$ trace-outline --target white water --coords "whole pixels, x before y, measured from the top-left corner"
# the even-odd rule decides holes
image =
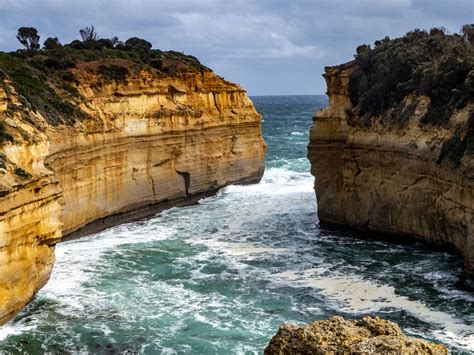
[[[276,107],[275,112],[266,116],[264,129],[269,147],[267,169],[261,183],[248,186],[230,186],[194,206],[171,209],[145,221],[117,226],[92,236],[57,245],[57,261],[50,281],[24,311],[0,330],[0,350],[17,353],[60,352],[78,352],[205,353],[259,353],[282,322],[308,322],[338,314],[350,318],[367,314],[382,316],[398,322],[407,333],[448,344],[455,352],[474,352],[474,298],[472,294],[457,287],[462,268],[457,256],[429,251],[420,246],[400,245],[357,239],[346,234],[321,230],[317,225],[315,196],[308,162],[304,157],[312,108],[302,113],[284,112],[296,104],[285,104],[284,108]]]

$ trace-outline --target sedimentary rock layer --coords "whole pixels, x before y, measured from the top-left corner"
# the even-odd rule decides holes
[[[263,352],[267,355],[302,354],[449,354],[445,346],[406,336],[395,323],[378,318],[372,318],[367,316],[360,320],[348,321],[340,317],[333,317],[327,320],[319,321],[301,326],[289,324],[283,324]]]
[[[106,80],[94,70],[94,66],[110,64],[89,62],[72,70],[78,95],[74,101],[88,116],[70,125],[51,125],[37,112],[29,112],[28,116],[7,112],[7,103],[23,104],[8,79],[4,81],[5,90],[0,91],[0,112],[14,137],[14,141],[3,144],[2,153],[0,212],[0,323],[4,322],[24,306],[48,280],[54,261],[54,245],[64,236],[100,218],[164,201],[184,199],[196,194],[214,190],[232,183],[248,183],[258,181],[263,175],[265,147],[260,128],[260,116],[241,87],[226,81],[207,69],[186,71],[173,75],[163,75],[149,68],[131,72],[125,80]],[[130,65],[125,60],[113,65]]]
[[[461,254],[467,271],[474,272],[474,158],[467,153],[456,167],[441,163],[440,158],[447,141],[460,132],[467,134],[474,109],[472,101],[463,108],[454,112],[446,125],[419,124],[429,105],[429,97],[412,95],[404,98],[400,112],[411,111],[402,127],[391,111],[382,114],[369,125],[364,124],[353,107],[348,94],[349,79],[355,63],[326,68],[325,77],[328,89],[329,106],[317,113],[311,130],[308,157],[311,161],[317,199],[319,221],[344,225],[367,231],[388,232],[395,242],[398,235],[404,235],[455,250]]]

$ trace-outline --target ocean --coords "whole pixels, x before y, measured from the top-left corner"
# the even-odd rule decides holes
[[[455,353],[474,353],[474,294],[466,285],[459,256],[430,250],[419,244],[396,244],[368,239],[355,238],[349,232],[324,230],[318,226],[315,197],[309,163],[306,158],[309,131],[315,111],[327,105],[326,96],[261,96],[252,98],[258,111],[263,115],[263,133],[268,146],[265,175],[258,185],[230,186],[192,206],[170,209],[142,221],[119,225],[91,236],[58,244],[56,249],[57,261],[50,281],[21,313],[0,329],[0,353],[137,352],[147,354],[165,353],[246,354],[261,353],[282,322],[303,323],[338,315],[350,318],[366,315],[379,316],[395,321],[410,335],[444,343]]]

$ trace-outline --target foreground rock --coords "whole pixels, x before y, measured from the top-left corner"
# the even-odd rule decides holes
[[[330,105],[317,113],[311,131],[308,152],[315,181],[319,221],[348,226],[364,231],[383,232],[395,242],[401,236],[421,240],[447,250],[454,250],[462,255],[467,272],[474,273],[474,80],[473,45],[457,35],[448,35],[434,29],[430,34],[416,31],[400,39],[382,41],[372,50],[365,47],[359,48],[357,60],[340,66],[326,68],[325,76]],[[436,61],[418,59],[436,57]],[[438,46],[439,52],[432,48],[434,42]],[[456,47],[458,51],[451,51],[450,47]],[[443,63],[438,66],[432,63]]]
[[[333,317],[327,320],[319,321],[309,324],[300,326],[289,324],[283,324],[263,352],[267,355],[302,354],[419,354],[447,354],[448,352],[445,346],[406,336],[395,323],[378,318],[365,317],[360,320],[348,321],[341,317]]]
[[[179,201],[235,183],[257,182],[263,174],[265,146],[260,127],[260,116],[240,86],[226,81],[192,58],[177,52],[149,52],[156,56],[154,67],[118,58],[105,58],[93,61],[77,62],[72,69],[56,71],[48,69],[48,76],[37,70],[43,64],[42,53],[35,56],[36,67],[32,67],[27,60],[0,53],[0,189],[0,325],[19,311],[48,280],[54,263],[54,246],[63,236],[102,218],[166,201]],[[69,48],[69,53],[79,56],[83,53]],[[123,56],[130,56],[134,53],[116,51]],[[47,64],[57,57],[52,53]]]

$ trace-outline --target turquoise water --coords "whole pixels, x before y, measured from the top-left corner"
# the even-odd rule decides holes
[[[0,350],[7,353],[78,352],[111,353],[137,352],[150,354],[161,353],[197,353],[201,354],[260,353],[282,322],[307,322],[335,315],[350,317],[377,315],[396,321],[410,334],[445,343],[456,353],[474,352],[474,294],[466,289],[459,258],[449,254],[426,250],[420,244],[397,245],[384,242],[356,239],[343,232],[336,233],[318,228],[313,182],[305,156],[312,114],[327,103],[324,96],[295,96],[290,97],[253,97],[256,107],[264,116],[263,129],[268,148],[265,174],[260,184],[245,186],[229,186],[213,197],[202,200],[198,205],[168,210],[144,221],[120,225],[92,236],[58,245],[57,260],[51,280],[24,311],[0,330]]]

